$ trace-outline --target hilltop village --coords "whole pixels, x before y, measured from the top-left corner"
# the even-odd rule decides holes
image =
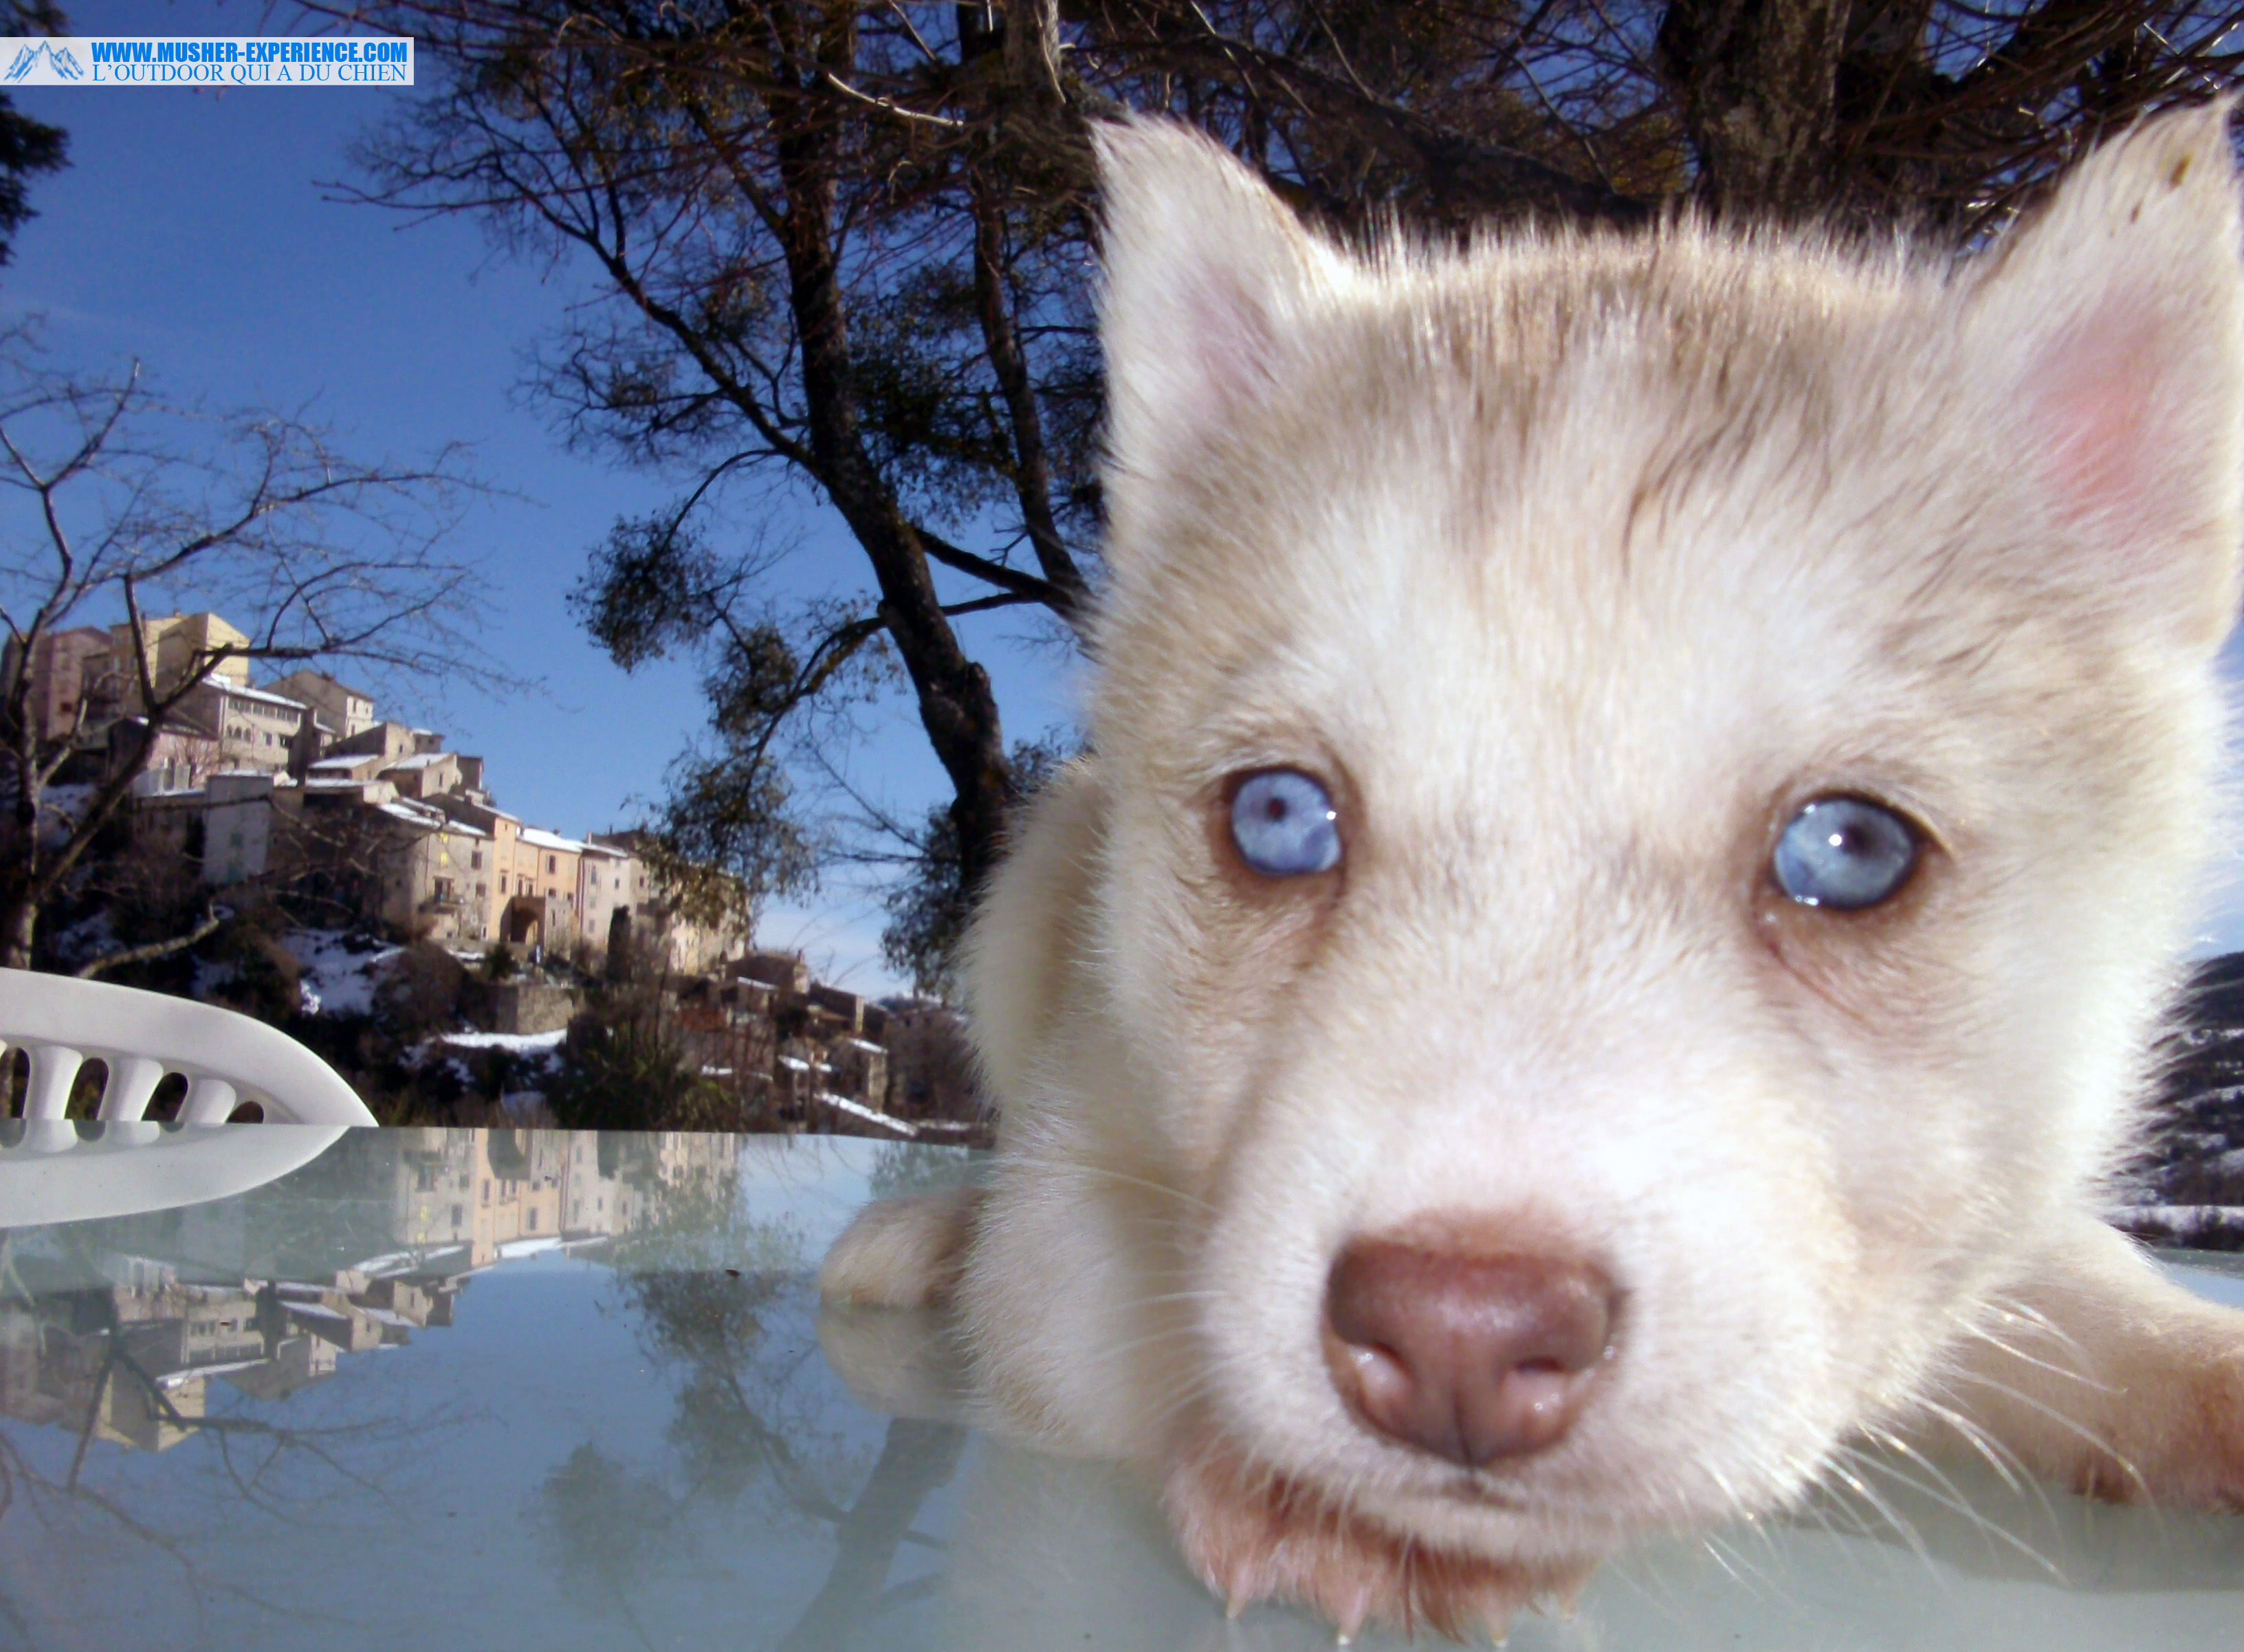
[[[481,757],[452,751],[441,734],[378,716],[374,695],[308,668],[253,686],[241,633],[214,613],[142,620],[157,694],[166,696],[194,661],[220,660],[166,721],[132,786],[135,830],[169,840],[198,860],[211,886],[282,889],[328,904],[339,920],[377,925],[404,938],[467,945],[497,941],[538,954],[603,961],[613,937],[627,936],[684,973],[702,972],[744,938],[687,924],[659,902],[631,832],[573,837],[526,823],[496,804]],[[74,741],[91,766],[123,746],[119,733],[139,719],[142,698],[130,626],[64,630],[42,637],[30,659],[32,711],[42,741]]]
[[[972,1139],[970,1081],[949,1012],[916,1000],[878,1002],[814,981],[800,958],[755,951],[741,923],[692,917],[665,889],[636,830],[569,835],[525,821],[500,806],[483,757],[454,750],[441,733],[382,716],[373,694],[309,668],[253,684],[240,633],[213,612],[141,620],[139,647],[130,626],[77,628],[42,636],[29,661],[32,714],[42,739],[76,748],[64,778],[83,785],[112,775],[145,727],[138,660],[145,655],[159,700],[215,656],[220,662],[166,717],[132,784],[125,829],[137,851],[156,855],[231,910],[286,912],[267,952],[288,977],[278,994],[242,1006],[291,1026],[362,1087],[395,1091],[436,1054],[446,1121],[471,1121],[458,1098],[483,1094],[531,1123],[571,1027],[632,988],[630,1039],[655,1042],[684,1078],[730,1106],[694,1111],[703,1127],[845,1129],[878,1136]],[[335,1048],[318,1022],[381,1012],[415,1042],[405,1055]],[[187,988],[226,999],[231,963],[198,970]],[[368,1103],[391,1122],[427,1116],[372,1093]],[[681,1121],[637,1117],[639,1128]]]

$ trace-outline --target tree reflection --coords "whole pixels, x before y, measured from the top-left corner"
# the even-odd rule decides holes
[[[581,1605],[612,1615],[646,1644],[633,1596],[685,1559],[706,1509],[749,1507],[777,1529],[831,1530],[837,1550],[822,1587],[777,1645],[787,1652],[836,1652],[893,1608],[921,1594],[926,1580],[883,1588],[904,1543],[939,1544],[910,1528],[928,1496],[955,1473],[965,1436],[956,1425],[901,1419],[890,1422],[876,1454],[866,1446],[862,1417],[842,1399],[816,1348],[814,1299],[803,1230],[793,1219],[756,1220],[742,1204],[733,1161],[663,1190],[650,1222],[614,1243],[614,1310],[633,1318],[642,1352],[676,1377],[674,1409],[664,1432],[674,1461],[667,1475],[639,1474],[587,1441],[547,1478],[538,1497],[557,1561]]]
[[[65,1466],[0,1429],[0,1527],[17,1546],[84,1553],[122,1544],[132,1571],[165,1569],[178,1578],[197,1627],[219,1597],[314,1629],[322,1618],[301,1600],[235,1581],[210,1534],[246,1530],[240,1516],[253,1513],[276,1524],[300,1520],[345,1488],[387,1498],[393,1476],[470,1417],[449,1405],[329,1424],[286,1416],[266,1406],[316,1379],[300,1355],[313,1340],[290,1320],[316,1303],[309,1293],[286,1299],[274,1280],[181,1287],[166,1273],[148,1283],[36,1290],[23,1276],[15,1234],[0,1235],[0,1347],[6,1351],[5,1415],[66,1431],[72,1437]],[[139,1508],[130,1482],[93,1472],[91,1453],[97,1439],[154,1452],[194,1439],[207,1449],[179,1463],[203,1477],[199,1518],[186,1526]],[[101,1264],[119,1260],[77,1223],[44,1233],[40,1263],[75,1281],[102,1278]],[[187,1296],[209,1312],[231,1314],[233,1357],[198,1365],[185,1355],[180,1320],[168,1317]],[[0,1623],[27,1645],[36,1637],[8,1595],[0,1569]],[[238,1392],[230,1399],[209,1385],[220,1378]],[[318,1303],[318,1310],[340,1322],[345,1314]]]
[[[620,1619],[640,1646],[653,1645],[632,1604],[632,1590],[671,1547],[680,1509],[665,1488],[636,1474],[587,1441],[546,1479],[540,1493],[541,1512],[555,1549],[562,1593],[578,1608]]]

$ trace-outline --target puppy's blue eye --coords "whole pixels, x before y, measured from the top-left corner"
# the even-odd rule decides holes
[[[1324,786],[1308,775],[1294,769],[1274,768],[1251,773],[1237,786],[1231,802],[1230,824],[1234,843],[1247,866],[1263,877],[1285,877],[1320,873],[1337,864],[1342,852],[1336,811]]]
[[[1870,907],[1890,898],[1909,878],[1916,862],[1919,838],[1909,823],[1892,810],[1860,798],[1834,796],[1808,802],[1782,830],[1773,856],[1773,871],[1779,886],[1794,900],[1806,905],[1849,911]]]

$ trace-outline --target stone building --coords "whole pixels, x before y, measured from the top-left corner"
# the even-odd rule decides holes
[[[348,739],[364,732],[375,724],[375,700],[371,694],[343,684],[328,674],[307,668],[288,674],[268,685],[272,690],[311,706],[333,740]]]
[[[579,937],[578,899],[583,843],[538,828],[524,826],[516,835],[510,870],[501,874],[510,878],[514,890],[507,904],[504,936],[510,943],[537,942],[549,955],[566,958],[575,951]]]
[[[166,726],[158,732],[132,785],[136,796],[183,793],[200,789],[220,767],[220,744],[215,736],[191,728]],[[119,719],[108,730],[112,769],[122,765],[130,741],[145,723],[142,718]]]
[[[172,715],[172,724],[216,741],[219,768],[298,773],[320,755],[320,735],[309,706],[282,694],[215,676],[189,690]]]
[[[470,823],[454,819],[429,802],[395,796],[377,805],[379,829],[388,840],[381,852],[382,919],[395,934],[460,944],[479,944],[490,939],[486,905],[476,894],[477,869],[490,847],[490,836]]]
[[[111,639],[107,631],[96,627],[78,627],[43,633],[31,649],[28,667],[29,697],[26,710],[41,741],[59,743],[71,739],[80,732],[79,716],[89,667],[98,678],[111,655]],[[0,656],[0,673],[13,680],[16,660],[12,638],[3,656]]]
[[[145,652],[151,683],[159,699],[167,697],[193,674],[209,666],[206,681],[247,687],[249,681],[248,637],[213,612],[145,618],[139,622],[140,649],[135,649],[134,627],[129,623],[110,626],[106,658],[86,662],[82,679],[83,692],[112,709],[112,715],[145,714],[140,692],[138,653]]]

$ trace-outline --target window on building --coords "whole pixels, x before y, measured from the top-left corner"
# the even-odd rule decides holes
[[[482,870],[483,857],[480,850],[473,850],[470,856],[470,870]]]
[[[525,1214],[525,1230],[531,1232],[536,1232],[537,1229],[537,1213],[533,1209]]]
[[[550,875],[558,872],[558,856],[548,855],[546,870]]]

